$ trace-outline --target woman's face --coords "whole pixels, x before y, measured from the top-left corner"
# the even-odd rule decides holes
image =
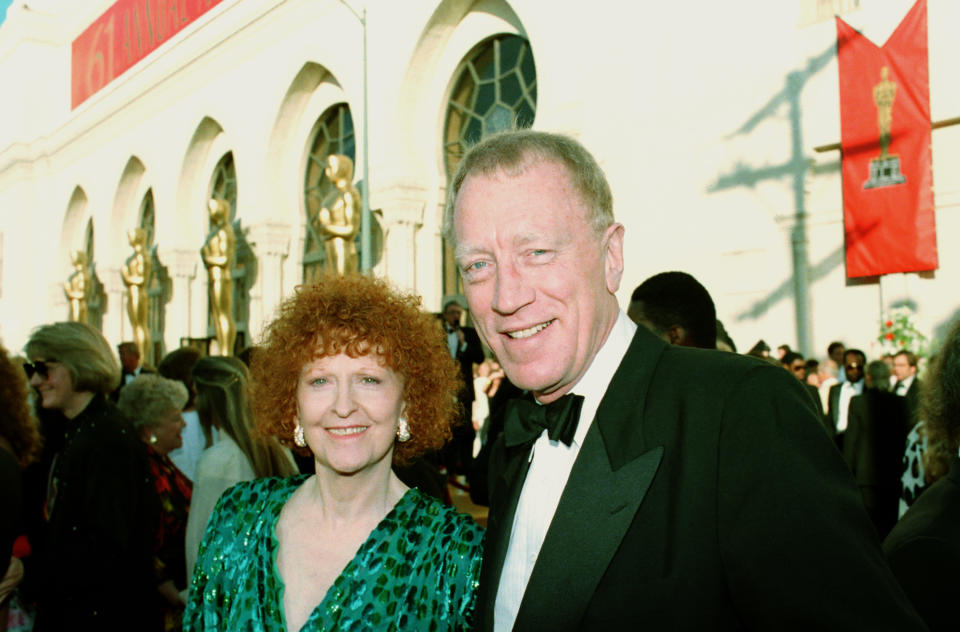
[[[159,454],[166,455],[171,451],[182,446],[181,430],[185,426],[180,409],[172,408],[166,413],[160,416],[158,420],[153,424],[144,428],[144,440]]]
[[[378,356],[370,354],[354,359],[343,353],[308,362],[302,369],[297,388],[297,403],[299,420],[304,429],[305,440],[315,459],[318,469],[325,468],[342,475],[352,475],[362,471],[389,469],[402,405],[403,377],[380,363]]]
[[[38,368],[31,377],[29,382],[41,396],[41,408],[64,411],[70,409],[73,404],[77,394],[73,386],[73,382],[69,371],[66,366],[59,362],[54,361],[34,360],[33,364]]]

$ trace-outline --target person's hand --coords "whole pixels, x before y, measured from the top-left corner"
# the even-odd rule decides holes
[[[465,344],[465,336],[462,330],[463,329],[457,328],[456,330],[458,341],[461,346]]]
[[[185,607],[186,604],[179,592],[176,588],[172,580],[168,580],[157,586],[157,590],[170,605],[179,608]]]

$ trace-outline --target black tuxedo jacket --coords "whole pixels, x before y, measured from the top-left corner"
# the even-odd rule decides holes
[[[958,629],[958,619],[955,602],[960,590],[960,480],[960,458],[955,458],[949,474],[934,484],[919,497],[897,524],[886,539],[883,546],[895,575],[931,630],[935,632]]]
[[[867,388],[862,395],[854,396],[850,402],[846,435],[843,444],[843,456],[852,472],[863,497],[864,504],[881,538],[885,537],[897,521],[901,488],[902,463],[908,430],[907,411],[904,398],[883,390]]]
[[[888,568],[849,471],[821,428],[807,393],[793,376],[772,364],[734,354],[670,346],[640,326],[601,403],[572,470],[524,594],[514,630],[586,630],[920,630],[924,628]],[[528,467],[528,449],[506,449],[501,438],[491,460],[491,503],[478,603],[478,628],[490,631],[497,591],[518,496]]]
[[[473,380],[473,365],[483,362],[485,357],[481,341],[475,329],[471,327],[460,327],[464,334],[466,346],[464,350],[458,350],[456,360],[459,367],[464,386],[459,396],[461,402],[465,408],[465,415],[469,420],[471,404],[475,399]]]
[[[909,428],[912,428],[917,422],[917,410],[919,402],[919,398],[921,387],[919,379],[914,378],[904,397],[906,402],[908,417]]]

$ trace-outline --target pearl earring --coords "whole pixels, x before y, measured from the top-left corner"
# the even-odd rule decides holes
[[[305,439],[303,426],[298,422],[294,431],[293,436],[294,442],[296,446],[301,447],[306,447],[306,443]]]
[[[397,440],[401,442],[405,442],[411,439],[411,435],[408,422],[405,417],[400,417],[398,421],[397,436]]]

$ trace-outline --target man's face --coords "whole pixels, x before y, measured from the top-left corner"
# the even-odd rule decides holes
[[[846,354],[844,357],[844,371],[847,382],[854,383],[859,382],[863,377],[864,366],[863,365],[863,360],[859,355],[854,353],[855,354]]]
[[[830,358],[840,366],[842,366],[844,359],[845,350],[843,346],[834,347],[830,353]]]
[[[450,304],[444,311],[443,315],[445,323],[451,328],[455,328],[459,326],[462,318],[463,311],[457,304]]]
[[[893,372],[897,380],[902,381],[916,374],[916,367],[910,365],[906,355],[898,355],[893,358]]]
[[[457,263],[465,284],[465,295],[478,330],[516,387],[533,391],[543,403],[553,401],[568,391],[584,374],[617,318],[618,306],[615,295],[622,275],[622,226],[614,223],[598,236],[588,221],[589,211],[571,185],[565,167],[550,161],[528,165],[522,173],[511,175],[500,172],[491,175],[473,174],[466,178],[456,200],[454,224]]]
[[[805,381],[805,363],[803,360],[798,358],[793,360],[787,369],[800,381]]]
[[[135,370],[139,364],[139,353],[132,351],[125,347],[120,347],[118,350],[119,354],[119,358],[124,371],[131,372]]]

